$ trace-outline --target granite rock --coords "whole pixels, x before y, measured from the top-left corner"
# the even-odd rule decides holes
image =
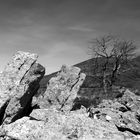
[[[85,78],[85,74],[84,73],[80,73],[80,68],[76,67],[70,67],[63,65],[60,71],[57,75],[57,76],[50,79],[45,93],[42,95],[37,96],[39,97],[34,97],[33,102],[33,104],[37,104],[39,107],[40,108],[51,108],[49,107],[55,108],[62,111],[66,112],[71,110],[73,106],[75,98],[77,97],[77,94]]]
[[[5,132],[5,136],[15,139],[22,140],[61,140],[71,140],[69,139],[76,140],[94,140],[98,139],[103,140],[122,140],[124,139],[124,135],[118,131],[116,127],[110,123],[99,120],[94,120],[88,117],[88,115],[85,111],[85,113],[74,112],[70,112],[66,114],[60,111],[53,109],[36,109],[31,113],[30,117],[24,117],[10,124],[3,127],[3,129]]]
[[[17,52],[6,66],[3,72],[1,73],[0,78],[0,112],[1,116],[0,119],[2,123],[2,121],[5,123],[10,123],[14,121],[19,117],[21,117],[24,113],[23,111],[31,101],[31,99],[37,89],[39,85],[39,82],[43,76],[45,72],[45,71],[44,67],[37,63],[36,62],[38,56],[36,54],[32,54],[24,52]]]

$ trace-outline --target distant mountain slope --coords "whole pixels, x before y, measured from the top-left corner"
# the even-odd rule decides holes
[[[140,56],[139,56],[135,58],[134,58],[131,63],[133,64],[133,67],[131,68],[128,67],[128,70],[124,72],[121,73],[119,77],[119,85],[129,88],[138,89],[140,92]]]
[[[94,59],[90,59],[82,62],[74,65],[75,66],[81,68],[81,71],[85,73],[88,77],[89,74],[90,76],[93,68],[94,68],[93,63],[93,61],[96,59],[92,58]],[[49,81],[51,77],[55,76],[58,72],[58,71],[51,74],[47,75],[45,75],[40,84],[41,86],[46,85],[47,82],[48,84],[48,80]]]
[[[78,102],[84,102],[85,106],[89,104],[89,99],[93,101],[91,102],[94,102],[94,104],[98,104],[102,99],[110,98],[111,99],[115,98],[120,93],[116,92],[109,93],[106,95],[104,94],[101,87],[101,79],[99,75],[98,76],[94,74],[93,76],[93,73],[95,68],[94,63],[95,59],[93,58],[74,65],[82,69],[80,70],[86,74],[86,78],[81,88],[80,87],[79,96],[81,99],[82,97],[84,101],[80,101]],[[131,69],[128,67],[126,71],[121,73],[120,74],[116,83],[115,82],[116,86],[138,89],[140,92],[140,57],[138,57],[132,60],[133,68]],[[56,72],[45,76],[44,77],[40,83],[40,92],[44,91],[44,93],[47,86],[47,84],[51,77],[53,77],[59,72]],[[102,63],[103,59],[101,58],[99,61]],[[80,104],[82,103],[78,103]]]

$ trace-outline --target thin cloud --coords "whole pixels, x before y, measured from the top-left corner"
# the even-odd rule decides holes
[[[75,25],[77,26],[73,26],[66,28],[69,30],[77,31],[84,32],[94,32],[96,30],[89,27],[87,27],[83,25]]]
[[[20,50],[28,51],[37,53],[41,56],[40,60],[44,65],[46,63],[46,59],[50,59],[47,62],[49,66],[54,68],[52,64],[56,61],[60,66],[62,61],[67,59],[67,63],[75,63],[82,60],[87,58],[89,56],[84,52],[88,46],[88,42],[92,39],[106,33],[116,34],[126,38],[131,39],[136,41],[139,46],[140,42],[140,32],[139,28],[140,22],[140,0],[75,0],[22,0],[24,1],[16,0],[5,0],[0,2],[0,54],[0,59],[5,56],[7,57],[15,52],[15,51]],[[1,66],[5,62],[0,62]],[[53,61],[53,63],[49,61]]]

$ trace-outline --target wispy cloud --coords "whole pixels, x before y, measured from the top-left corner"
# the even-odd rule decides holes
[[[16,0],[5,0],[0,2],[0,61],[0,65],[4,65],[11,54],[18,50],[34,52],[38,53],[42,64],[47,65],[55,71],[56,67],[57,66],[67,62],[69,64],[75,63],[83,60],[87,58],[88,56],[86,52],[86,49],[90,40],[103,34],[109,33],[116,34],[129,39],[135,40],[138,45],[140,44],[140,32],[139,28],[140,22],[140,0],[75,0],[22,0],[24,1]]]
[[[85,25],[78,25],[80,24],[77,25],[68,27],[67,29],[70,30],[77,31],[85,33],[88,32],[92,32],[96,31],[96,30]]]
[[[85,60],[88,59],[89,56],[87,54],[87,49],[85,48],[86,49],[81,49],[81,45],[80,47],[79,45],[74,43],[74,44],[71,42],[67,43],[69,42],[62,42],[64,41],[57,43],[53,44],[54,47],[53,48],[50,52],[50,53],[45,56],[41,56],[39,59],[39,62],[43,62],[42,63],[46,68],[46,73],[48,74],[55,71],[60,69],[60,68],[63,64],[72,65],[76,64],[77,63]]]

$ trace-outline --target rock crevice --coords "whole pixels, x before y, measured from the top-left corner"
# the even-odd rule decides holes
[[[45,73],[45,69],[37,63],[36,64],[37,58],[38,57],[36,54],[32,54],[23,52],[17,52],[13,57],[9,63],[7,65],[1,75],[0,80],[1,85],[0,86],[0,111],[2,114],[1,121],[3,121],[3,123],[10,123],[16,120],[15,118],[19,118],[16,116],[23,116],[24,114],[24,112],[22,112],[28,103],[31,99],[34,94],[34,92],[38,89],[39,85],[39,82]],[[39,72],[40,70],[40,74]]]

